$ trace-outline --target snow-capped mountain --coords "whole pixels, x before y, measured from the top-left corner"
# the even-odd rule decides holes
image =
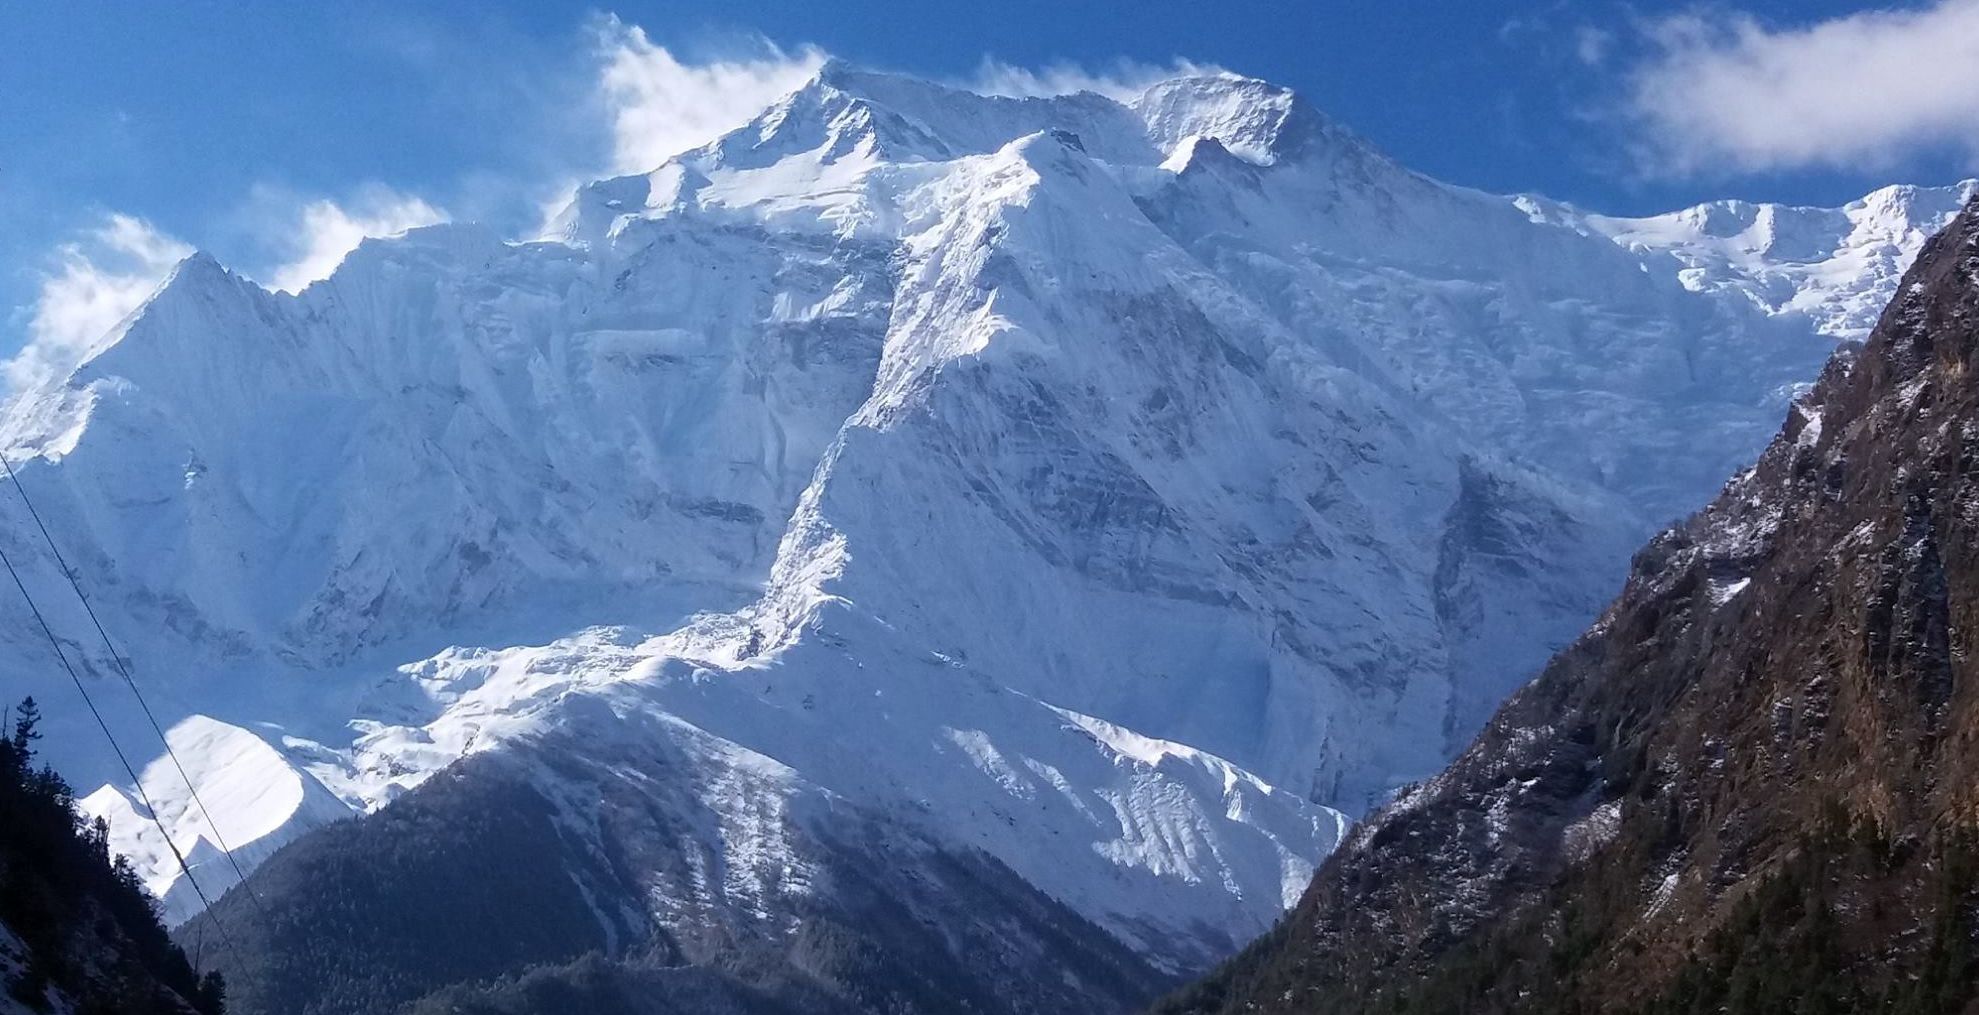
[[[1612,593],[1634,544],[1711,493],[1775,428],[1790,398],[1969,189],[1885,191],[1835,213],[1728,204],[1635,221],[1444,185],[1402,168],[1282,88],[1227,75],[1169,80],[1136,99],[991,97],[834,64],[741,129],[654,170],[580,188],[549,239],[511,243],[471,225],[434,226],[360,246],[331,277],[294,296],[270,292],[197,254],[67,377],[17,396],[0,427],[3,445],[182,752],[222,833],[248,863],[340,812],[378,808],[464,755],[528,746],[547,788],[660,778],[620,757],[657,737],[674,745],[669,774],[714,817],[680,834],[724,873],[655,878],[633,907],[664,927],[716,909],[773,930],[806,851],[845,807],[991,859],[1165,971],[1195,969],[1272,921],[1298,894],[1350,814],[1433,768]],[[131,744],[156,742],[17,502],[0,536]],[[72,709],[63,769],[103,789],[89,799],[181,918],[193,912],[169,858]],[[211,893],[233,880],[168,762],[142,779]],[[6,679],[53,704],[74,693],[15,601]]]
[[[1951,187],[1888,186],[1839,208],[1798,207],[1740,201],[1717,201],[1646,219],[1586,214],[1540,198],[1521,198],[1520,204],[1537,217],[1609,237],[1643,255],[1658,272],[1674,270],[1685,286],[1700,291],[1720,291],[1742,296],[1769,315],[1789,314],[1811,320],[1820,333],[1854,341],[1865,338],[1894,294],[1898,279],[1932,234],[1952,219],[1979,189],[1979,181],[1968,180]]]

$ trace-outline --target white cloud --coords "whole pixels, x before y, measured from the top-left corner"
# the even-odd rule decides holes
[[[972,78],[962,82],[962,86],[982,94],[1024,97],[1064,95],[1088,90],[1121,101],[1137,97],[1152,84],[1177,77],[1228,73],[1218,67],[1177,59],[1166,65],[1149,64],[1123,60],[1108,67],[1096,70],[1065,62],[1035,69],[1018,67],[985,57]]]
[[[271,287],[294,293],[330,275],[342,261],[364,238],[394,235],[416,227],[447,221],[447,213],[414,196],[402,194],[384,187],[372,186],[361,191],[348,207],[325,198],[307,202],[295,213],[287,255],[288,259],[269,274]]]
[[[1661,167],[1681,174],[1727,168],[1751,171],[1810,166],[1888,167],[1907,154],[1939,148],[1962,148],[1979,158],[1979,0],[1942,0],[1919,8],[1862,12],[1796,28],[1769,28],[1749,16],[1686,15],[1657,21],[1650,29],[1656,52],[1629,80],[1629,102]]]
[[[1574,32],[1574,42],[1575,56],[1584,66],[1595,67],[1601,65],[1605,60],[1615,41],[1613,33],[1603,29],[1591,26],[1581,26]]]
[[[28,339],[21,351],[3,365],[6,382],[15,391],[73,367],[155,291],[163,278],[194,249],[137,217],[114,213],[73,241],[62,245],[55,253],[56,268],[44,276],[27,325]]]
[[[601,65],[598,84],[612,121],[614,171],[641,172],[656,168],[668,158],[708,142],[741,125],[781,97],[797,89],[824,65],[825,53],[809,46],[791,54],[764,42],[759,56],[688,63],[650,40],[643,29],[607,17],[596,28]]]

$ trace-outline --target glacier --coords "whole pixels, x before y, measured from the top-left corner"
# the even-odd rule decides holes
[[[668,881],[646,901],[655,920],[714,905],[774,924],[777,896],[804,882],[794,829],[829,827],[834,799],[909,823],[937,841],[986,854],[1169,970],[1197,969],[1275,921],[1357,813],[1436,767],[1614,592],[1636,544],[1707,497],[1757,450],[1836,344],[1859,339],[1918,248],[1979,185],[1886,188],[1840,210],[1724,202],[1638,220],[1443,184],[1400,166],[1284,88],[1232,75],[1177,78],[1125,103],[1096,95],[998,98],[835,62],[742,128],[644,173],[582,186],[544,238],[517,241],[462,223],[364,242],[326,279],[292,295],[268,290],[197,253],[69,372],[13,396],[0,423],[4,448],[199,786],[217,837],[168,763],[139,776],[211,897],[233,882],[218,837],[248,866],[313,827],[389,803],[462,756],[548,744],[590,781],[650,778],[611,759],[655,738],[674,744],[717,825],[697,833],[728,876]],[[54,764],[94,792],[85,799],[180,921],[199,907],[20,602],[7,600],[5,688],[44,700]],[[157,744],[38,534],[10,493],[0,538],[126,744]]]

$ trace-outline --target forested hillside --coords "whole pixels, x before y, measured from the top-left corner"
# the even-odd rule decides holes
[[[0,988],[0,1013],[74,1012],[78,1015],[220,1015],[224,1010],[224,986],[218,974],[200,975],[161,925],[153,900],[126,859],[109,855],[107,825],[78,817],[71,788],[51,767],[36,767],[40,711],[32,697],[7,712],[12,731],[0,742]]]

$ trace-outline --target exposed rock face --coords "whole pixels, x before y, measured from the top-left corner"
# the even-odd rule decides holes
[[[1475,742],[1441,775],[1404,793],[1349,837],[1282,925],[1217,974],[1168,1003],[1174,1011],[1850,1010],[1883,1002],[1903,1011],[1958,1011],[1972,995],[1973,834],[1979,820],[1979,675],[1970,651],[1979,635],[1979,289],[1979,206],[1969,206],[1920,256],[1860,354],[1838,356],[1753,468],[1732,480],[1714,504],[1643,548],[1624,592],[1591,630],[1502,708]]]

